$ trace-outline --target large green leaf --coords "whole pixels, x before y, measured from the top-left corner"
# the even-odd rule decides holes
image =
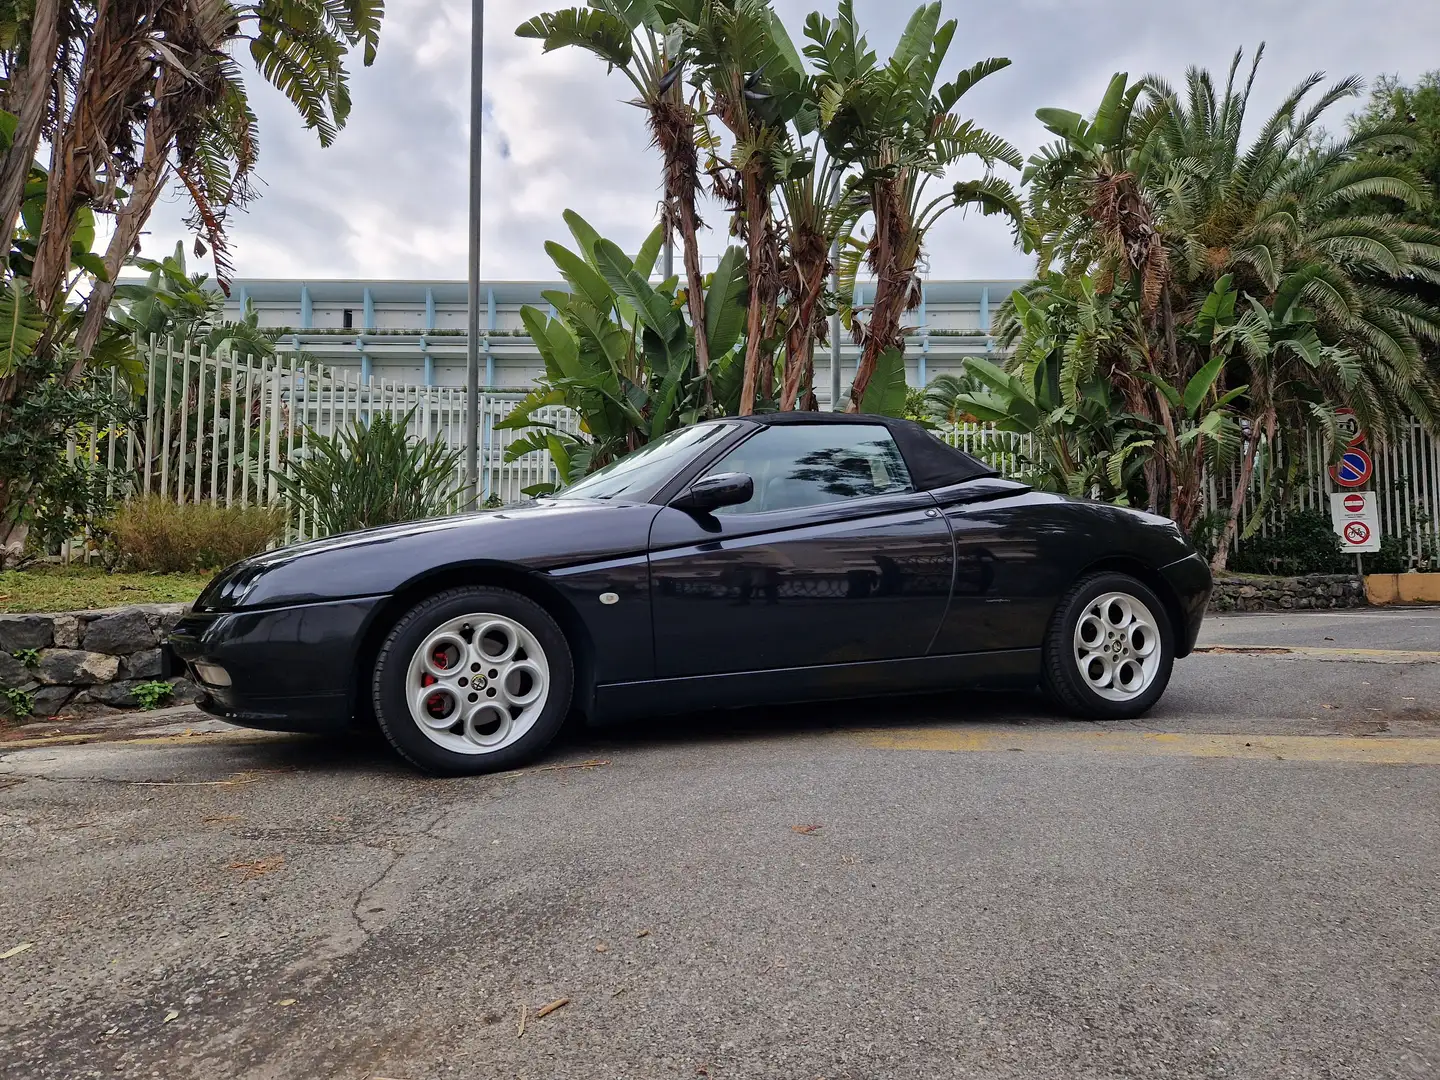
[[[598,310],[607,311],[614,306],[614,293],[604,277],[585,259],[556,242],[547,240],[544,248],[567,282],[587,299]]]
[[[1183,407],[1186,416],[1194,416],[1222,373],[1226,358],[1223,354],[1213,358],[1194,374],[1186,385],[1183,396]]]
[[[574,8],[536,16],[517,28],[515,32],[518,37],[541,40],[545,52],[568,46],[576,46],[590,51],[614,67],[626,67],[634,57],[631,30],[621,19],[606,11],[595,8]]]
[[[28,356],[44,332],[46,320],[26,292],[13,281],[0,286],[0,378],[10,375],[21,360]]]
[[[881,354],[860,404],[860,412],[891,417],[904,417],[907,389],[903,352],[896,349],[890,349]]]
[[[634,260],[635,271],[647,279],[652,275],[656,261],[664,243],[665,230],[663,225],[657,225],[642,244]]]
[[[593,264],[595,243],[600,239],[599,234],[579,214],[567,208],[562,215],[573,236],[581,248],[581,252],[587,260]]]
[[[521,319],[546,364],[547,369],[553,377],[579,378],[584,374],[580,364],[578,343],[566,328],[556,320],[547,319],[537,308],[526,305],[521,308]]]
[[[743,302],[747,286],[745,253],[739,246],[730,246],[721,257],[705,297],[705,321],[706,336],[711,356],[717,356],[727,352],[738,343],[745,326],[746,308]]]
[[[668,298],[654,289],[619,247],[609,240],[600,239],[595,247],[596,263],[609,286],[633,306],[641,319],[660,339],[667,350],[667,359],[683,346],[686,337],[683,318]]]

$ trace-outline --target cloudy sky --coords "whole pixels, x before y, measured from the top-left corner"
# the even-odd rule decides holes
[[[354,108],[349,124],[333,147],[322,151],[282,97],[255,78],[253,96],[261,124],[260,199],[233,223],[233,249],[241,277],[463,278],[465,274],[470,4],[464,0],[389,0],[377,64],[353,72]],[[985,56],[1008,56],[1014,63],[967,95],[963,111],[1029,153],[1045,140],[1033,112],[1042,105],[1093,111],[1112,72],[1158,73],[1178,84],[1189,64],[1207,66],[1221,79],[1234,48],[1268,42],[1254,101],[1268,107],[1307,73],[1416,76],[1440,65],[1440,5],[1433,0],[1307,0],[1009,0],[1005,3],[946,0],[944,13],[961,21],[951,49],[945,77]],[[658,196],[658,158],[647,147],[641,112],[625,103],[630,85],[588,54],[568,49],[542,57],[538,43],[514,37],[514,28],[538,12],[562,5],[534,0],[489,0],[486,17],[482,275],[488,279],[553,277],[542,242],[567,236],[560,212],[571,207],[628,250],[653,227]],[[1029,270],[1003,225],[951,214],[929,239],[932,277],[1012,277]],[[887,55],[912,7],[910,0],[855,0],[876,51]],[[180,202],[172,198],[158,205],[145,240],[146,254],[166,253],[182,235]],[[833,15],[834,0],[775,0],[798,46],[805,13],[818,7]],[[718,230],[706,238],[707,251],[724,250]],[[1330,127],[1343,125],[1343,107],[1330,118]]]

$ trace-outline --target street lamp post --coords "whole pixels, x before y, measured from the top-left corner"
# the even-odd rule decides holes
[[[479,498],[479,377],[481,197],[483,98],[483,26],[484,0],[472,0],[472,35],[468,236],[468,277],[466,419],[464,467],[464,507],[469,510],[477,509]]]

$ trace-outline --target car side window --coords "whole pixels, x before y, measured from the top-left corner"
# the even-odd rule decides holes
[[[777,424],[763,428],[708,469],[710,475],[735,472],[748,474],[754,480],[754,494],[748,502],[718,509],[716,514],[749,514],[806,507],[913,490],[908,470],[896,442],[884,426],[867,424]]]

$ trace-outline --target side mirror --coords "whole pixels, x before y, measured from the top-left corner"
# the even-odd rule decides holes
[[[748,502],[754,495],[754,481],[748,474],[731,472],[709,475],[697,480],[686,490],[672,500],[670,506],[688,512],[708,513],[719,508]]]

